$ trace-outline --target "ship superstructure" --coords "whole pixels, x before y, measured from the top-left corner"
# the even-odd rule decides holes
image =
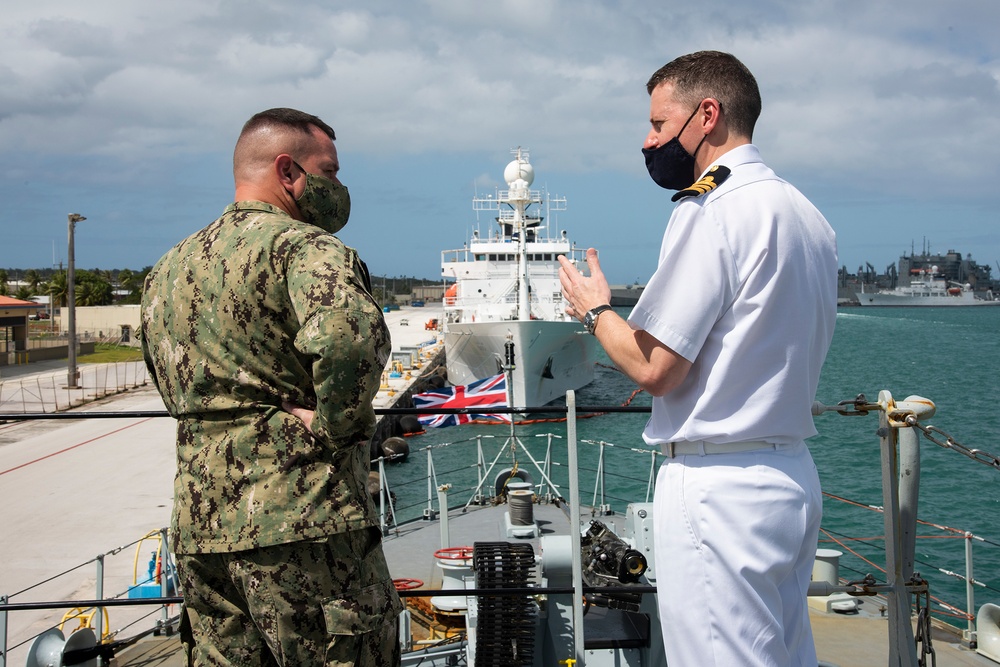
[[[473,209],[493,214],[496,225],[484,234],[477,228],[464,248],[442,252],[442,277],[454,280],[445,293],[444,338],[449,382],[460,386],[498,373],[505,358],[507,341],[513,342],[513,361],[519,372],[514,374],[512,404],[519,407],[543,405],[593,381],[596,343],[579,322],[565,313],[566,304],[560,292],[558,255],[563,255],[575,262],[582,262],[583,251],[575,248],[564,231],[552,234],[548,213],[565,210],[566,198],[551,197],[543,190],[531,189],[535,174],[526,149],[514,149],[515,159],[505,167],[504,177],[509,189],[497,190],[494,196],[474,197]]]

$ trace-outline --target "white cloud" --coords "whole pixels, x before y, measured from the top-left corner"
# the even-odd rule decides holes
[[[95,0],[85,3],[53,0],[7,7],[0,35],[0,149],[8,157],[7,212],[38,209],[20,184],[33,171],[112,184],[153,192],[192,155],[225,163],[240,125],[257,110],[289,105],[320,115],[337,129],[342,154],[387,161],[386,179],[409,177],[391,172],[392,163],[419,164],[423,154],[442,159],[499,154],[518,144],[528,147],[552,190],[570,190],[558,181],[611,171],[644,179],[639,148],[647,130],[646,79],[657,67],[678,54],[707,47],[732,51],[752,68],[762,88],[765,109],[755,138],[778,172],[808,189],[845,193],[852,201],[929,199],[940,188],[957,182],[961,196],[978,200],[977,217],[999,203],[988,184],[1000,178],[1000,60],[994,30],[1000,18],[1000,4],[983,0],[914,0],[905,6],[870,2],[806,3],[781,0],[678,5],[637,0],[500,0],[483,4],[457,0],[271,3],[263,1],[216,0],[140,3],[129,0]],[[476,163],[457,185],[469,187],[478,172],[494,183],[503,165]]]

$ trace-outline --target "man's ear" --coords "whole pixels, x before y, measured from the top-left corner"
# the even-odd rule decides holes
[[[703,124],[704,134],[710,134],[719,122],[721,117],[721,104],[713,98],[705,98],[701,103],[701,108],[703,115],[702,126]]]
[[[279,184],[294,197],[295,182],[299,176],[298,170],[292,158],[287,154],[280,154],[275,159],[273,163],[273,168]]]

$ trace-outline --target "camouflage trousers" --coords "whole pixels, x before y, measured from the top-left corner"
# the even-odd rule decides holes
[[[186,641],[190,665],[255,667],[259,666],[302,667],[313,665],[381,667],[400,664],[397,618],[402,606],[389,575],[378,530],[373,528],[317,539],[228,554],[190,554],[177,556],[177,566],[191,636]]]

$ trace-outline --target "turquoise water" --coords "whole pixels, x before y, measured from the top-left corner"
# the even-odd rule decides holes
[[[1000,395],[1000,308],[844,308],[838,313],[837,326],[816,399],[829,406],[863,393],[873,403],[881,390],[889,390],[897,401],[915,394],[935,402],[938,413],[926,422],[942,429],[964,445],[1000,455],[1000,419],[994,403]],[[919,519],[971,532],[986,541],[973,541],[975,577],[986,586],[976,588],[976,607],[986,601],[1000,602],[1000,531],[994,518],[1000,505],[1000,471],[922,439]],[[451,502],[465,501],[476,482],[474,440],[482,436],[487,465],[500,452],[498,468],[512,466],[507,427],[468,425],[436,430],[410,439],[411,459],[389,469],[388,477],[397,497],[397,515],[403,518],[417,514],[427,505],[426,448],[431,446],[439,483],[452,482]],[[821,434],[809,441],[825,492],[865,505],[882,506],[878,416],[846,417],[828,412],[815,420]],[[605,501],[620,512],[630,500],[645,500],[651,465],[651,455],[630,450],[646,450],[640,436],[646,414],[610,414],[579,421],[581,498],[587,504],[593,500],[600,441],[615,444],[605,448]],[[842,550],[841,576],[852,580],[871,572],[881,581],[884,576],[862,558],[885,565],[881,539],[847,540],[843,538],[879,538],[883,533],[882,514],[826,497],[822,540],[840,539],[844,546],[825,541],[820,546]],[[937,571],[937,567],[964,573],[965,540],[928,526],[919,527],[915,569],[930,581],[932,595],[960,608],[965,608],[965,583]],[[619,405],[629,397],[636,385],[613,369],[599,365],[594,382],[576,393],[578,406]],[[551,432],[565,436],[564,424],[518,426],[517,435],[536,459],[543,460],[548,439],[539,435]],[[553,468],[551,478],[568,493],[567,469],[562,464]],[[553,439],[553,460],[565,462],[565,439]],[[632,405],[649,405],[649,396],[639,393]],[[524,453],[518,453],[518,466],[531,466]],[[536,484],[541,477],[532,470]]]
[[[947,432],[963,445],[1000,455],[1000,419],[995,404],[1000,395],[1000,308],[852,308],[839,311],[835,335],[822,375],[817,399],[828,405],[861,393],[874,402],[880,390],[889,390],[897,401],[916,394],[933,400],[938,411],[924,422]],[[995,519],[1000,503],[1000,472],[922,438],[919,519],[974,533],[988,542],[973,541],[974,577],[988,587],[975,589],[976,604],[1000,601],[1000,530]],[[876,417],[846,417],[828,413],[816,419],[820,435],[809,442],[819,470],[824,491],[867,504],[882,505]],[[938,567],[965,574],[965,540],[947,537],[951,533],[920,526],[915,569],[931,582],[931,595],[965,608],[965,583],[936,571]],[[881,514],[851,508],[828,498],[824,504],[824,529],[855,536],[880,536],[883,532]],[[843,558],[841,576],[852,577],[851,570],[870,573],[874,569],[856,557]],[[884,563],[880,541],[868,545],[855,543],[850,546],[878,563]]]

